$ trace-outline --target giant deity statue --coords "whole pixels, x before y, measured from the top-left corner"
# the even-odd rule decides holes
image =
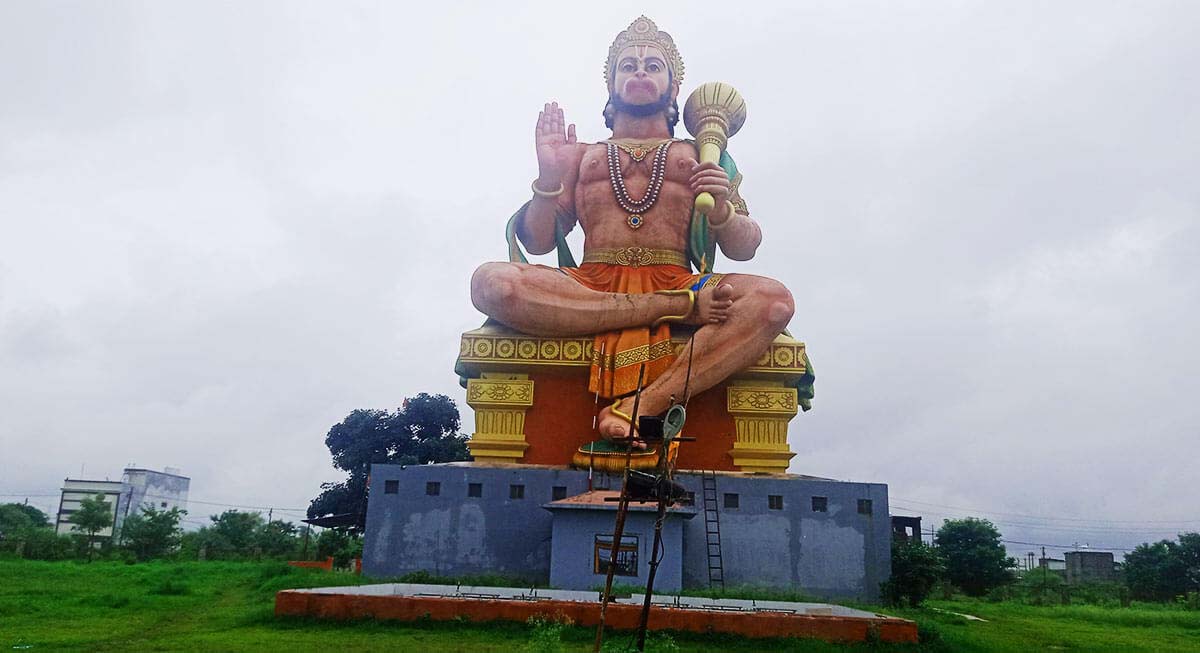
[[[618,35],[609,50],[605,72],[609,100],[602,113],[612,136],[598,143],[580,143],[557,101],[546,104],[538,116],[534,133],[538,173],[531,186],[532,198],[514,215],[508,226],[510,261],[481,264],[471,279],[471,300],[481,312],[515,332],[533,337],[583,340],[589,344],[587,392],[605,400],[593,422],[600,439],[641,442],[629,419],[640,371],[645,371],[639,413],[649,415],[665,413],[673,399],[701,392],[756,364],[784,331],[794,313],[793,295],[779,281],[757,275],[717,273],[713,269],[717,249],[731,260],[751,260],[761,242],[762,232],[738,190],[742,178],[728,153],[703,158],[696,142],[675,137],[684,65],[672,37],[643,16]],[[577,265],[563,237],[577,226],[584,231],[582,261]],[[519,246],[535,256],[558,250],[559,268],[529,263]],[[812,387],[801,343],[789,368]],[[803,388],[798,403],[806,407]]]

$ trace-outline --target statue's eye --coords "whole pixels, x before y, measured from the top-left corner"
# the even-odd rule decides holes
[[[620,69],[623,72],[634,72],[634,65],[628,62],[621,64]]]
[[[655,73],[660,71],[659,65],[655,63],[649,63],[646,68],[648,72]]]

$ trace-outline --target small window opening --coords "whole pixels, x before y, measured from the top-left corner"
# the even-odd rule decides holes
[[[399,487],[399,480],[385,480],[384,485],[384,494],[397,494]]]
[[[768,495],[768,505],[769,509],[774,510],[783,510],[783,495]]]
[[[724,508],[731,509],[729,508],[735,509],[739,507],[739,495],[735,493],[724,493]]]
[[[552,491],[552,500],[558,500],[565,499],[567,495],[567,486],[553,486]]]
[[[811,504],[813,512],[827,512],[828,506],[828,501],[827,497],[817,496],[813,496]]]
[[[440,496],[440,482],[426,482],[426,494],[429,496]]]
[[[857,509],[859,514],[867,515],[871,515],[873,508],[871,499],[859,499],[857,502]]]
[[[468,483],[468,497],[482,497],[482,483]]]
[[[514,484],[510,486],[510,499],[523,499],[524,497],[525,486],[522,484]]]

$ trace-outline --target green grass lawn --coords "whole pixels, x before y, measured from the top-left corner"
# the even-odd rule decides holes
[[[83,563],[0,560],[0,650],[162,651],[167,650],[266,651],[309,651],[372,650],[437,652],[546,650],[591,651],[592,629],[564,628],[561,648],[539,648],[538,632],[525,624],[322,622],[300,619],[276,619],[272,612],[275,591],[295,587],[358,584],[364,580],[354,576],[288,568],[278,563],[155,563],[132,565],[109,562]],[[943,641],[922,646],[840,646],[805,640],[761,641],[676,634],[673,642],[658,642],[657,650],[700,651],[1028,651],[1051,650],[1088,651],[1200,651],[1200,613],[1154,607],[1121,609],[1078,606],[1039,608],[1006,603],[965,602],[932,602],[933,607],[977,615],[990,621],[982,623],[927,609],[887,611],[937,629]],[[613,644],[628,643],[631,635],[622,632],[609,637]]]

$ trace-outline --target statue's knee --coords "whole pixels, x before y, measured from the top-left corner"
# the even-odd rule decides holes
[[[779,282],[772,280],[766,280],[757,291],[765,307],[765,322],[772,330],[781,332],[786,328],[794,314],[794,303],[793,298],[789,290]]]
[[[515,286],[520,272],[511,265],[503,263],[486,263],[478,267],[471,278],[471,295],[473,304],[481,311],[489,315],[498,308],[503,306],[515,297],[516,290]]]

